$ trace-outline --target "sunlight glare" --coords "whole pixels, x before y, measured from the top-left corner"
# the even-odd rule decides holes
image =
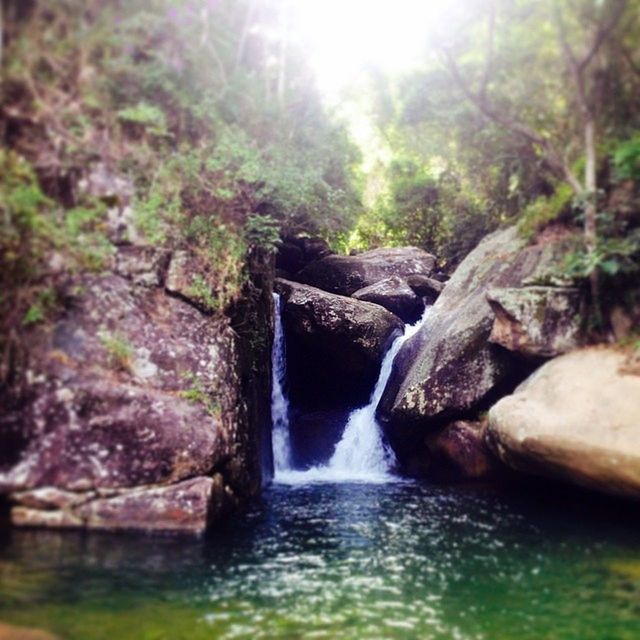
[[[358,75],[369,66],[387,72],[400,72],[411,68],[424,54],[429,32],[449,2],[445,0],[396,0],[392,2],[376,0],[299,0],[293,4],[295,38],[310,52],[310,61],[317,77],[320,90],[329,98],[335,97],[340,90],[357,80]]]

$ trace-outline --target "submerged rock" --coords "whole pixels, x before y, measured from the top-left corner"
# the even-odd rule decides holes
[[[530,372],[530,368],[511,356],[508,351],[489,342],[495,316],[487,300],[488,289],[521,286],[529,281],[544,278],[563,253],[565,238],[557,238],[527,247],[514,227],[490,235],[462,262],[445,287],[419,332],[403,346],[395,361],[393,371],[379,407],[379,413],[388,436],[397,452],[410,452],[423,433],[481,408],[502,385],[515,384]]]
[[[355,404],[366,401],[376,379],[383,356],[391,342],[403,330],[403,324],[395,315],[378,305],[328,293],[317,288],[284,280],[276,280],[276,290],[282,295],[283,313],[287,350],[288,378],[291,388],[290,396],[293,401],[318,407],[325,398],[330,405],[339,399],[346,399]]]
[[[359,290],[392,276],[399,276],[403,278],[413,275],[430,276],[435,268],[436,260],[434,256],[420,249],[414,247],[386,248],[376,249],[352,256],[330,255],[310,264],[297,274],[296,281],[336,294],[348,296]]]
[[[549,357],[560,355],[578,347],[583,335],[582,319],[583,295],[578,289],[563,287],[534,286],[532,287],[492,289],[488,293],[487,298],[495,317],[489,341],[526,356]]]
[[[404,279],[398,276],[393,276],[361,289],[352,294],[354,299],[375,303],[393,313],[407,323],[412,324],[418,320],[424,311],[424,303]]]
[[[627,354],[611,348],[591,348],[573,352],[546,363],[518,388],[515,393],[500,400],[489,412],[488,439],[498,456],[508,465],[521,471],[559,478],[603,492],[640,499],[640,375],[627,367]]]

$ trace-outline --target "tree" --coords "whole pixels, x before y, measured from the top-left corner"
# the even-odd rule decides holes
[[[566,8],[561,7],[557,0],[552,1],[550,18],[555,25],[565,72],[570,80],[566,87],[572,93],[568,96],[567,104],[576,104],[578,117],[582,130],[582,153],[585,159],[584,174],[582,180],[573,169],[575,160],[562,151],[564,141],[549,137],[530,124],[519,120],[511,115],[509,109],[493,100],[490,94],[489,85],[492,79],[496,44],[496,1],[490,3],[487,14],[487,31],[484,67],[478,89],[474,89],[470,80],[464,76],[451,48],[446,46],[441,48],[445,64],[455,82],[466,98],[488,119],[523,138],[538,151],[549,171],[555,176],[569,182],[576,196],[584,202],[585,215],[584,232],[587,249],[592,254],[596,249],[598,236],[597,231],[597,138],[599,105],[597,92],[592,90],[593,76],[590,72],[596,58],[607,41],[612,38],[627,8],[627,0],[610,0],[599,7],[600,3],[588,3],[588,11],[577,11],[574,4],[570,5],[576,27],[571,33],[567,25]],[[595,269],[591,275],[591,289],[593,301],[597,308],[599,297],[598,273]],[[566,116],[571,119],[573,113],[568,110]],[[580,30],[588,34],[585,39]]]

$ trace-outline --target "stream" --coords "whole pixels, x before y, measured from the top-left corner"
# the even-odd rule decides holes
[[[187,640],[241,638],[310,638],[531,639],[637,639],[640,635],[640,557],[637,520],[629,521],[617,513],[595,513],[582,494],[554,503],[545,494],[534,496],[477,487],[437,487],[406,482],[368,483],[318,483],[272,486],[250,512],[203,540],[89,533],[11,530],[0,543],[0,621],[46,629],[67,640]]]

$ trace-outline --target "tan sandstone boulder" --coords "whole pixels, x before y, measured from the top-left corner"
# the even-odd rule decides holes
[[[597,347],[576,351],[548,362],[520,386],[515,393],[500,400],[489,412],[488,441],[504,463],[518,470],[559,478],[604,492],[640,499],[640,375],[628,366],[628,354],[612,348]]]

